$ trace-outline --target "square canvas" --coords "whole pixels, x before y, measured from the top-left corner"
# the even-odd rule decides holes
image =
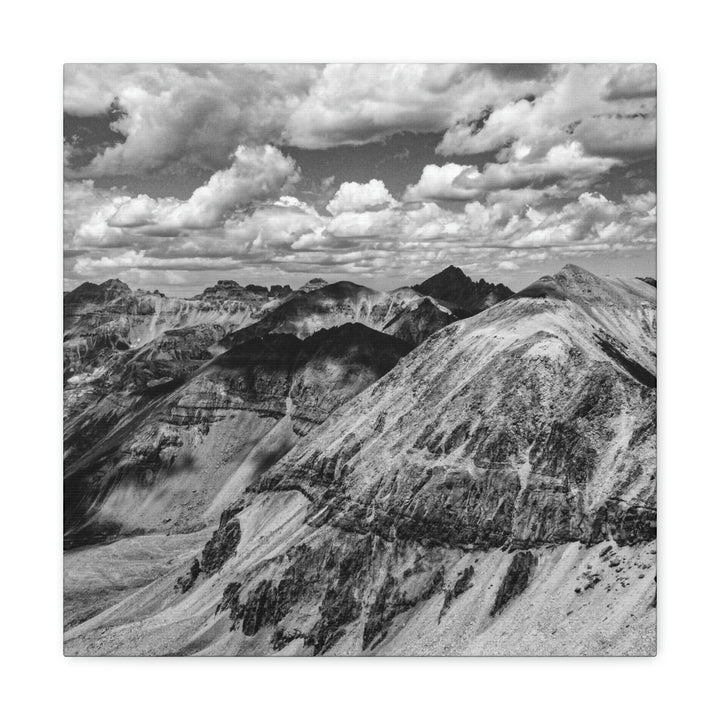
[[[72,65],[64,72],[64,646],[66,655],[523,656],[654,655],[656,645],[656,68],[653,64],[293,65]]]

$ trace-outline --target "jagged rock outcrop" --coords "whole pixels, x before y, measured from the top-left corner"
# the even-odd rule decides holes
[[[455,599],[472,587],[472,581],[475,571],[474,567],[470,565],[463,570],[452,587],[446,591],[443,604],[438,620],[438,623],[446,613]]]
[[[512,296],[512,291],[501,283],[496,285],[481,279],[474,282],[459,268],[452,265],[412,288],[423,294],[452,303],[470,314],[478,313]]]
[[[84,282],[73,290],[64,295],[64,304],[67,306],[74,306],[83,305],[88,303],[99,304],[104,304],[121,297],[129,296],[132,292],[128,285],[118,279],[110,279],[98,285],[91,282]]]
[[[530,551],[519,551],[513,555],[506,574],[498,590],[496,598],[490,613],[493,616],[502,611],[505,606],[514,598],[526,590],[538,562],[535,554]]]
[[[204,547],[200,564],[200,569],[208,575],[211,575],[218,571],[235,551],[240,540],[241,536],[241,529],[238,519],[231,519],[220,526],[211,539]]]
[[[235,299],[262,303],[274,299],[286,297],[293,292],[289,285],[273,285],[269,288],[253,284],[242,286],[234,280],[219,280],[215,285],[207,288],[200,294],[195,296],[193,300],[228,300]]]

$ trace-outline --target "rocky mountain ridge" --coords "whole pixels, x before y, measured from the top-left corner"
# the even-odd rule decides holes
[[[487,308],[512,296],[512,291],[501,283],[495,285],[482,279],[474,282],[459,268],[451,265],[413,288],[422,294],[431,296],[439,300],[444,300],[464,310],[466,314],[475,314]]]
[[[115,391],[103,402],[90,403],[66,423],[65,521],[67,543],[72,544],[127,532],[198,529],[220,514],[221,507],[205,514],[239,467],[251,475],[286,451],[312,426],[322,422],[337,406],[385,374],[411,347],[402,341],[360,325],[349,324],[319,332],[303,341],[292,335],[273,334],[241,344],[220,355],[183,368],[185,377],[167,378],[137,386],[133,384],[145,366],[136,357],[157,352],[155,348],[142,348],[131,362],[120,367]],[[119,392],[137,387],[134,403]],[[106,415],[115,412],[120,398],[126,400],[110,421]],[[178,333],[197,333],[196,327]]]
[[[220,525],[181,575],[170,574],[67,633],[66,652],[136,654],[605,654],[654,651],[655,422],[655,288],[644,281],[602,279],[576,266],[567,266],[490,309],[437,330],[362,391],[344,399],[318,426],[306,412],[319,392],[302,390],[310,381],[324,386],[328,365],[296,382],[295,426],[304,433],[260,471],[248,473],[217,495]],[[299,339],[272,332],[240,344],[212,361],[188,410],[173,409],[178,418],[196,417],[199,398],[210,398],[205,382],[231,370],[245,403],[251,387],[263,413],[281,412],[282,392],[274,393],[274,375],[257,377],[248,369],[265,351],[247,346],[254,341],[291,355]],[[282,377],[287,363],[269,363]],[[321,333],[302,342],[324,344]],[[421,299],[422,313],[435,313]]]

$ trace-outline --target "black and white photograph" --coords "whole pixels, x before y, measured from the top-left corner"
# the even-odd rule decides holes
[[[66,64],[63,85],[63,649],[67,656],[653,656],[656,652],[656,375],[656,66],[652,64],[365,64]]]

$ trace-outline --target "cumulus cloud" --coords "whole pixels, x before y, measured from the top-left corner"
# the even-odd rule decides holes
[[[63,192],[63,225],[65,242],[70,241],[79,228],[99,211],[106,207],[105,215],[101,216],[103,221],[113,214],[116,206],[108,207],[118,193],[101,190],[95,187],[93,180],[65,181]],[[126,196],[118,198],[118,203],[131,199]]]
[[[306,64],[261,66],[255,65],[103,65],[71,64],[65,66],[64,110],[77,117],[103,115],[113,102],[125,112],[111,127],[126,140],[103,150],[84,167],[66,172],[72,177],[95,177],[156,171],[180,163],[185,166],[215,170],[226,165],[228,155],[240,144],[276,143],[280,141],[289,116],[307,94],[320,72],[320,68]]]
[[[428,132],[445,130],[454,122],[489,104],[500,103],[534,92],[538,92],[549,86],[549,69],[535,74],[509,73],[501,77],[488,66],[471,65],[401,64],[327,65],[306,96],[289,117],[285,132],[288,143],[308,148],[324,148],[346,144],[358,144],[380,140],[398,131]]]
[[[620,162],[612,158],[591,156],[586,155],[581,144],[575,140],[564,144],[551,147],[543,157],[533,160],[528,160],[526,150],[523,146],[513,148],[511,159],[503,163],[488,163],[480,173],[474,168],[466,169],[453,181],[458,187],[480,191],[523,188],[534,183],[548,184],[561,180],[588,180],[602,175]]]
[[[134,230],[150,236],[172,237],[184,231],[208,229],[219,226],[234,211],[252,202],[268,200],[291,188],[299,180],[300,174],[293,159],[285,156],[273,146],[254,148],[241,146],[236,149],[230,168],[213,173],[207,182],[195,190],[187,201],[181,201],[175,198],[152,198],[145,194],[133,197],[121,196],[108,197],[76,231],[72,239],[76,245],[99,245],[116,243],[123,230]],[[92,185],[84,185],[86,194],[94,189]]]
[[[110,131],[125,140],[103,148],[82,168],[67,169],[69,176],[86,178],[157,171],[176,165],[214,170],[223,167],[230,152],[240,144],[286,143],[311,150],[382,140],[397,132],[445,132],[437,152],[448,155],[495,151],[519,139],[538,156],[570,135],[581,142],[588,153],[616,154],[651,151],[655,140],[655,65],[535,65],[525,66],[449,65],[268,65],[75,65],[65,67],[64,108],[73,117],[100,117],[117,108]]]
[[[624,196],[616,202],[598,193],[584,192],[573,199],[558,205],[556,200],[522,208],[506,201],[489,204],[474,200],[456,212],[429,201],[362,211],[343,211],[334,216],[320,215],[314,208],[289,195],[226,219],[223,224],[209,230],[188,230],[178,237],[164,238],[146,234],[137,228],[111,228],[122,235],[86,248],[87,253],[68,259],[73,277],[101,277],[137,269],[178,273],[257,267],[280,267],[289,272],[360,272],[370,275],[382,272],[421,272],[423,267],[440,262],[459,263],[471,267],[482,260],[493,261],[499,270],[509,271],[527,261],[542,260],[557,252],[569,257],[654,246],[656,229],[655,194],[651,192]]]
[[[507,272],[558,256],[622,252],[654,246],[656,197],[647,178],[633,176],[655,145],[655,66],[519,66],[412,65],[268,66],[82,66],[67,66],[65,108],[76,117],[103,115],[125,142],[112,146],[95,143],[86,156],[96,153],[85,167],[67,171],[64,229],[68,277],[100,279],[118,275],[146,285],[154,276],[169,286],[224,270],[268,268],[274,273],[409,274],[444,263],[488,267]],[[409,181],[392,176],[395,165],[412,166],[406,158],[393,158],[367,182],[337,182],[330,174],[347,172],[329,165],[302,181],[292,147],[284,153],[275,146],[283,142],[314,150],[383,139],[398,131],[444,132],[438,151],[451,162],[428,163],[396,199],[389,190]],[[191,168],[212,169],[211,177],[186,199],[98,187],[101,176],[132,173],[148,176],[159,170],[174,171]],[[454,155],[485,153],[483,163]],[[107,115],[109,105],[123,110]]]
[[[372,179],[368,183],[346,182],[342,184],[331,201],[327,204],[327,210],[333,215],[350,211],[361,211],[369,208],[394,205],[396,202],[382,180]]]
[[[442,166],[430,165],[425,167],[418,183],[407,187],[404,196],[405,201],[450,200],[466,200],[476,198],[491,191],[512,190],[523,190],[531,194],[540,192],[530,186],[534,184],[547,185],[560,181],[573,182],[593,179],[604,174],[619,163],[617,159],[586,155],[581,144],[575,140],[550,148],[544,156],[534,159],[530,157],[526,147],[516,144],[506,155],[508,161],[500,163],[487,163],[481,172],[476,166],[460,165],[449,163]]]
[[[432,164],[424,167],[418,183],[407,187],[403,199],[409,202],[435,200],[467,200],[477,196],[477,189],[470,187],[462,187],[455,181],[466,173],[473,171],[477,174],[477,167],[448,163],[442,166]]]
[[[447,130],[437,151],[446,155],[498,151],[508,144],[519,143],[537,157],[569,137],[579,140],[589,154],[623,155],[629,151],[646,153],[652,151],[655,141],[655,67],[651,65],[571,65],[558,69],[557,80],[543,92],[520,98],[516,97],[505,103],[490,103],[481,123],[470,120],[461,120]]]
[[[322,148],[380,140],[400,131],[442,131],[488,104],[503,103],[550,86],[545,67],[540,73],[502,73],[482,65],[330,65],[323,67],[308,65],[69,65],[65,67],[64,110],[74,117],[105,116],[112,105],[123,111],[110,127],[125,140],[101,149],[84,167],[66,170],[73,177],[93,177],[149,172],[179,164],[213,170],[222,167],[228,154],[239,144],[286,143],[305,148]]]

